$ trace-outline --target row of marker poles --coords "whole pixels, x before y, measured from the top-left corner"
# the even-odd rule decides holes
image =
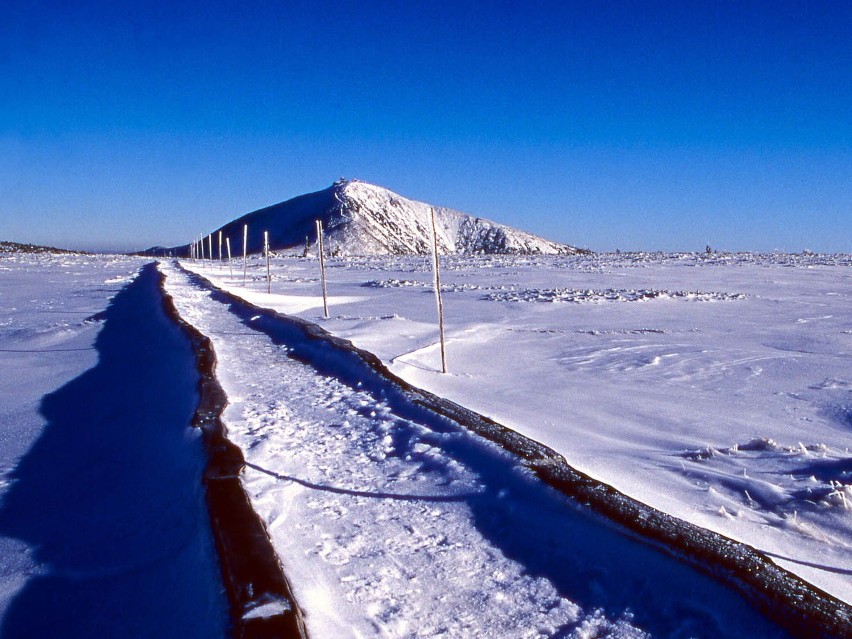
[[[198,260],[203,263],[205,259],[214,260],[213,247],[213,235],[209,234],[206,239],[207,241],[207,250],[205,255],[205,239],[204,234],[200,234],[189,246],[189,257],[192,261]],[[223,233],[220,229],[218,232],[218,258],[220,262],[224,261],[223,249],[222,244],[224,239],[226,244],[227,258],[232,279],[233,277],[233,271],[232,256],[229,237],[223,237]],[[247,259],[248,237],[248,226],[246,223],[243,228],[243,284],[245,287],[247,280]],[[268,262],[269,255],[268,232],[264,232],[265,241],[264,245],[264,249],[267,259],[267,266],[268,282],[272,282],[269,275],[269,266]]]
[[[438,318],[442,374],[447,372],[444,323],[439,264],[439,256],[437,234],[437,226],[434,207],[431,210],[433,287],[435,294]],[[323,231],[321,220],[316,220],[317,244],[321,275],[324,317],[329,318],[324,254]],[[264,231],[264,253],[266,261],[267,279],[267,293],[271,293],[271,277],[269,236],[268,231]],[[247,260],[248,226],[246,223],[243,228],[243,286],[247,284]],[[190,258],[194,260],[200,255],[200,260],[204,261],[204,238],[202,234],[200,241],[191,245],[190,250]],[[227,255],[231,278],[233,278],[233,269],[230,242],[230,238],[225,238],[226,243]],[[208,237],[208,257],[213,260],[213,238],[211,233]],[[222,261],[222,231],[218,231],[219,245],[219,260]]]

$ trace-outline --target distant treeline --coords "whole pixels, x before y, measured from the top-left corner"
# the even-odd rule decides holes
[[[65,254],[89,254],[88,252],[82,251],[76,251],[32,244],[3,241],[0,241],[0,252],[15,253],[36,253]]]

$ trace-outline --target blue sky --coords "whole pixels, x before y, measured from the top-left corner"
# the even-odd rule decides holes
[[[459,209],[594,250],[701,250],[706,243],[728,250],[852,251],[852,2],[808,2],[606,2],[234,2],[50,2],[34,0],[0,8],[0,238],[100,250],[178,244],[246,212],[327,186],[341,175],[377,183],[412,198]]]

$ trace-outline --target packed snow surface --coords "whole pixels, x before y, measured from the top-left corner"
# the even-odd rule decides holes
[[[272,259],[272,295],[266,295],[265,266],[250,260],[246,286],[239,266],[187,264],[223,287],[257,304],[301,316],[375,354],[406,381],[475,410],[557,450],[573,466],[651,506],[754,546],[794,573],[847,602],[852,602],[852,461],[849,449],[852,415],[852,262],[850,255],[723,254],[626,254],[565,257],[442,257],[449,374],[441,374],[435,306],[428,259],[412,257],[328,259],[329,320],[323,320],[318,260],[282,257]]]
[[[247,460],[242,480],[278,551],[312,637],[610,637],[784,637],[729,590],[657,550],[651,549],[585,512],[523,470],[517,458],[450,421],[421,408],[345,350],[307,339],[290,321],[265,314],[209,288],[204,280],[165,264],[166,287],[182,317],[211,338],[217,357],[217,375],[230,401],[222,419]]]

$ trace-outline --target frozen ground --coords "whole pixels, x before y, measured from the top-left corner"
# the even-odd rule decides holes
[[[241,264],[199,267],[204,276],[255,303],[308,319],[376,354],[401,378],[488,416],[557,450],[575,467],[656,508],[756,547],[786,568],[847,602],[852,600],[852,462],[849,450],[852,410],[852,256],[626,254],[559,258],[443,258],[449,375],[440,374],[434,304],[427,259],[402,258],[330,260],[328,278],[332,319],[323,320],[317,260],[281,257],[273,260],[272,295],[266,295],[265,271],[257,260],[249,263],[248,286],[243,287]]]
[[[142,260],[119,257],[0,253],[0,637],[223,637],[227,623],[226,606],[199,479],[204,460],[198,434],[187,428],[195,407],[196,374],[189,344],[163,312],[154,268],[139,274]]]

